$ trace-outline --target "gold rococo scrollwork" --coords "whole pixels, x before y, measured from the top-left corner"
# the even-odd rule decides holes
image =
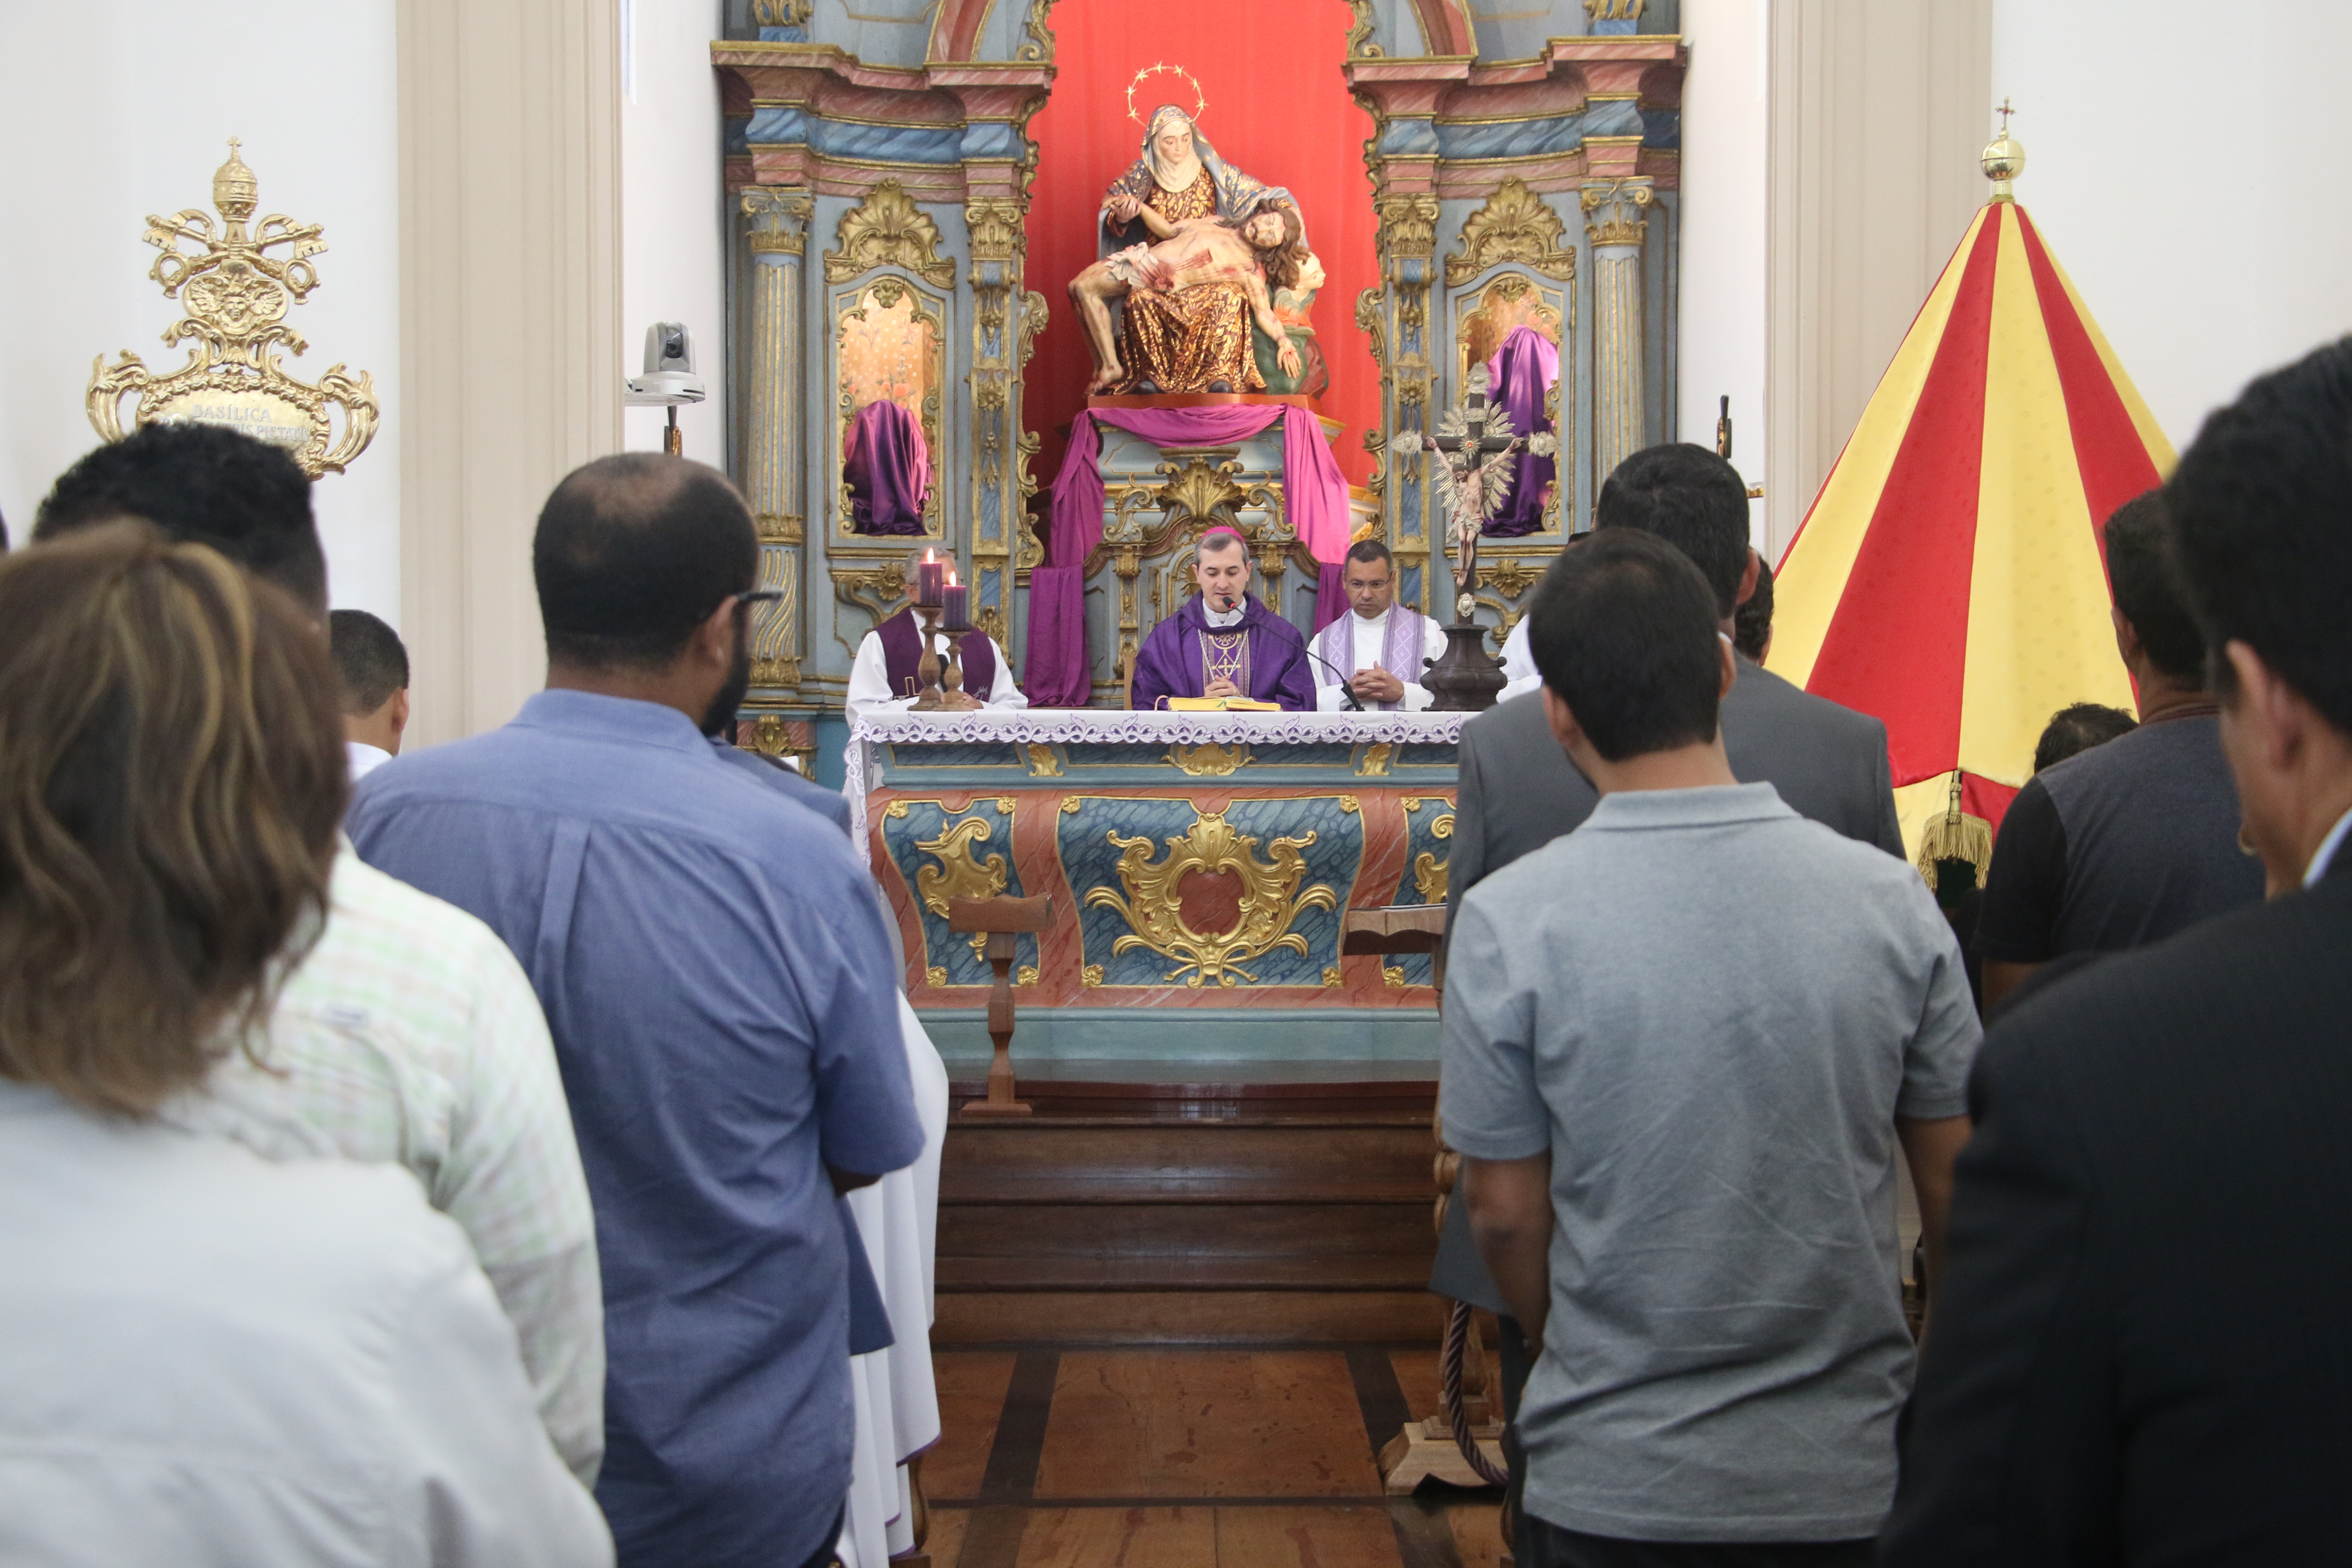
[[[1423,852],[1415,856],[1413,866],[1416,889],[1423,903],[1444,903],[1447,900],[1449,862],[1432,852]],[[1450,841],[1455,827],[1455,816],[1449,812],[1435,817],[1430,829],[1433,838]]]
[[[915,848],[938,859],[939,865],[919,867],[916,877],[918,891],[926,909],[942,921],[948,917],[953,898],[992,898],[1003,895],[1009,882],[1009,870],[1003,854],[991,854],[982,859],[975,855],[972,845],[991,841],[993,829],[986,817],[971,815],[950,823],[936,839],[917,842]],[[984,953],[987,933],[973,933],[970,942],[975,953]]]
[[[380,416],[371,375],[336,363],[313,384],[287,373],[277,352],[281,347],[299,356],[309,345],[283,319],[320,281],[310,258],[327,250],[320,225],[300,226],[276,213],[247,227],[257,205],[257,180],[231,139],[229,158],[213,176],[213,197],[221,223],[195,207],[165,217],[150,215],[144,240],[162,251],[148,275],[188,312],[163,332],[167,346],[193,340],[186,365],[159,377],[129,350],[110,367],[99,356],[86,396],[88,416],[103,439],[122,438],[121,399],[137,392],[132,426],[183,421],[226,425],[288,449],[309,478],[341,471],[371,444]],[[343,431],[337,439],[328,410],[342,409]],[[291,247],[282,258],[268,254],[278,247]],[[184,253],[183,240],[201,248]]]
[[[1131,931],[1113,942],[1114,956],[1140,947],[1178,962],[1169,979],[1181,976],[1194,989],[1211,983],[1230,988],[1240,980],[1256,981],[1242,965],[1278,949],[1308,954],[1307,939],[1289,928],[1307,910],[1336,910],[1339,895],[1321,882],[1300,889],[1307,867],[1301,850],[1316,842],[1315,831],[1274,838],[1261,860],[1256,837],[1242,834],[1219,813],[1201,813],[1186,834],[1169,837],[1167,858],[1154,864],[1152,840],[1108,830],[1107,842],[1122,851],[1116,869],[1127,894],[1101,886],[1087,893],[1085,906],[1112,908],[1128,922]],[[1241,887],[1236,923],[1223,931],[1196,931],[1185,921],[1178,889],[1184,878],[1193,873],[1234,876]]]
[[[1459,251],[1445,258],[1445,279],[1449,287],[1467,282],[1494,266],[1507,262],[1521,263],[1546,276],[1563,281],[1575,276],[1575,253],[1566,241],[1566,224],[1558,213],[1518,177],[1506,178],[1492,196],[1463,223]]]
[[[954,262],[938,254],[941,237],[936,223],[918,206],[897,179],[886,179],[874,187],[858,205],[843,213],[835,228],[835,248],[824,253],[825,274],[828,282],[844,282],[879,267],[897,266],[918,275],[936,287],[948,288],[954,282]]]

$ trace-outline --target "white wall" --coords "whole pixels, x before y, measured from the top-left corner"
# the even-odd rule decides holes
[[[624,366],[633,375],[642,368],[645,330],[656,321],[681,321],[690,331],[698,374],[709,388],[709,400],[678,412],[687,457],[724,468],[723,212],[717,76],[709,62],[709,42],[721,36],[723,0],[623,0],[622,186]],[[661,448],[664,410],[640,407],[625,410],[625,445],[633,451]]]
[[[1768,484],[1766,405],[1769,93],[1769,0],[1683,0],[1680,25],[1691,46],[1682,121],[1682,268],[1679,294],[1679,428],[1683,440],[1713,447],[1721,396],[1728,394],[1734,427],[1733,460],[1751,487]],[[1751,501],[1751,529],[1757,544],[1764,544],[1764,502]]]
[[[321,283],[288,318],[311,346],[287,367],[310,381],[338,362],[372,374],[384,418],[373,445],[344,475],[322,477],[314,494],[336,605],[367,609],[399,623],[398,228],[394,0],[246,0],[232,12],[171,0],[59,5],[10,2],[0,5],[0,197],[10,237],[0,250],[0,503],[18,543],[52,479],[98,439],[83,410],[93,359],[132,350],[153,370],[177,368],[184,352],[162,345],[159,333],[182,313],[145,275],[158,254],[142,241],[147,215],[211,207],[211,180],[235,135],[259,184],[260,211],[323,225],[328,249],[315,260]]]
[[[1996,0],[1991,96],[2014,103],[2013,132],[2029,154],[2016,191],[2176,448],[2188,445],[2206,412],[2230,400],[2247,379],[2352,329],[2352,114],[2346,106],[2345,62],[2352,58],[2352,7],[2338,0],[2278,0],[2261,7],[2219,8],[2193,0]]]

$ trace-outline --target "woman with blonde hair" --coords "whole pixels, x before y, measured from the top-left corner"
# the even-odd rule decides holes
[[[613,1548],[592,1500],[559,1459],[539,1422],[509,1329],[459,1229],[428,1209],[405,1172],[328,1161],[268,1162],[229,1142],[171,1127],[155,1113],[232,1052],[255,1049],[277,985],[320,930],[346,788],[335,681],[320,632],[288,597],[199,545],[168,545],[145,525],[126,521],[0,561],[0,1561],[113,1568],[273,1568],[279,1563],[607,1565]]]

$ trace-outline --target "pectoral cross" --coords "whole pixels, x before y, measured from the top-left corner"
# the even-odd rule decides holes
[[[1489,435],[1488,372],[1485,363],[1473,366],[1468,376],[1468,395],[1463,408],[1465,431],[1463,435],[1425,437],[1424,443],[1450,455],[1471,451],[1480,465],[1517,446],[1520,437]],[[1475,583],[1477,542],[1485,521],[1482,514],[1477,527],[1462,527],[1456,549],[1456,584],[1458,597],[1467,600]],[[1465,608],[1463,619],[1470,613]]]

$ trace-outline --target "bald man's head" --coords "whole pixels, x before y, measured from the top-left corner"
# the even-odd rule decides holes
[[[576,469],[557,486],[540,514],[533,547],[534,571],[551,660],[591,668],[660,668],[672,662],[722,600],[757,585],[759,550],[753,519],[739,493],[718,469],[667,454],[626,453],[597,459]]]

